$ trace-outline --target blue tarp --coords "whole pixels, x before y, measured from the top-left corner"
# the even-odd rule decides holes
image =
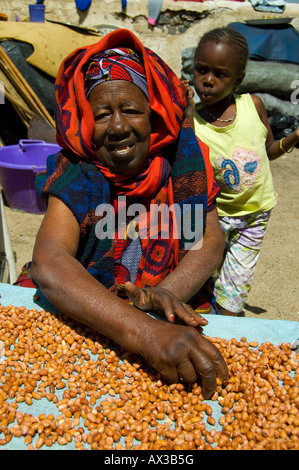
[[[223,316],[217,315],[207,315],[209,323],[204,329],[207,336],[217,336],[226,339],[246,337],[248,341],[258,341],[259,343],[269,341],[276,345],[282,342],[292,342],[299,337],[299,322],[278,320],[273,320]],[[0,283],[1,305],[5,306],[12,305],[20,307],[24,306],[29,309],[45,310],[59,313],[37,289],[19,287]],[[33,416],[39,416],[42,412],[47,415],[52,414],[56,419],[61,413],[54,402],[50,401],[44,396],[39,400],[33,400],[30,407],[24,402],[18,403],[18,410],[22,413],[29,413]],[[222,415],[222,409],[218,401],[208,400],[208,403],[211,407],[213,411],[213,416],[216,421],[216,425],[210,425],[204,415],[203,420],[207,429],[223,430],[219,420]],[[27,446],[24,442],[24,436],[19,437],[13,437],[9,443],[4,446],[0,446],[0,450],[4,449],[9,450],[26,450]],[[63,446],[56,443],[49,448],[46,447],[47,450],[75,450],[75,441],[74,439]],[[63,390],[56,390],[56,394],[59,400],[63,397]],[[31,444],[35,447],[37,439],[39,436],[37,432]],[[100,400],[111,399],[110,395],[103,395]],[[120,444],[125,445],[124,437],[121,437]],[[83,418],[80,423],[80,426],[85,427]],[[35,294],[38,294],[39,298],[37,299]],[[89,433],[88,428],[85,432]],[[87,444],[86,449],[90,448]]]
[[[284,11],[286,7],[286,2],[283,0],[249,0],[251,3],[254,9],[258,11],[264,11],[269,12],[280,13],[284,12]]]
[[[204,327],[204,333],[208,336],[218,336],[225,339],[230,339],[235,338],[239,341],[241,337],[246,337],[248,341],[257,341],[260,343],[269,341],[276,345],[282,342],[292,342],[299,338],[299,322],[291,321],[262,319],[258,318],[236,317],[224,316],[211,314],[204,317],[209,321],[208,325]],[[43,295],[39,290],[9,285],[11,284],[0,283],[0,302],[2,306],[13,305],[18,307],[24,306],[28,309],[36,308],[38,310],[44,309],[51,312],[60,313]],[[34,298],[37,293],[38,299]]]
[[[291,25],[283,22],[277,23],[270,20],[265,20],[260,22],[261,23],[248,24],[237,22],[230,23],[228,26],[238,31],[243,34],[247,41],[249,46],[249,55],[251,59],[260,60],[264,60],[280,62],[286,62],[299,64],[299,56],[298,52],[299,48],[299,32]]]

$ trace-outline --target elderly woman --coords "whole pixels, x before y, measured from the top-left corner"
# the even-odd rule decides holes
[[[207,149],[203,147],[204,155],[189,124],[183,118],[186,91],[176,76],[154,52],[146,48],[129,30],[116,30],[95,44],[75,51],[62,62],[56,81],[56,107],[57,141],[64,150],[48,158],[47,179],[42,191],[48,198],[48,208],[36,239],[31,272],[32,280],[60,311],[98,331],[129,351],[139,354],[169,382],[202,380],[204,397],[210,397],[216,387],[216,377],[226,380],[227,367],[218,349],[201,334],[206,321],[195,311],[198,291],[222,260],[223,240],[215,207],[215,200],[218,190],[207,162]],[[203,237],[195,237],[191,246],[180,228],[184,225],[184,208],[188,208],[193,222],[201,218]],[[152,221],[152,207],[162,208],[163,215]],[[133,207],[142,208],[134,219]],[[154,312],[160,315],[158,319],[146,312]],[[164,210],[175,206],[180,211]]]

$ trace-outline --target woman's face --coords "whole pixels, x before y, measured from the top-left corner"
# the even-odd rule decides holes
[[[240,72],[236,58],[236,52],[230,45],[223,43],[218,44],[213,41],[207,41],[196,53],[194,63],[194,87],[202,102],[207,105],[212,105],[230,96],[236,86],[240,85],[245,74]]]
[[[151,111],[149,104],[144,94],[137,86],[132,83],[127,81],[118,80],[116,81],[108,81],[96,86],[92,91],[88,99],[94,116],[94,129],[93,142],[96,148],[95,152],[100,162],[111,171],[130,176],[139,172],[147,156],[150,146],[151,123],[150,119]]]

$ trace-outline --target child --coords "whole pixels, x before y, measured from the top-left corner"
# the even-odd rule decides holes
[[[275,206],[277,198],[273,185],[269,162],[292,150],[293,146],[299,141],[299,128],[279,141],[274,139],[267,117],[265,106],[259,97],[247,94],[239,95],[234,94],[244,78],[248,55],[248,45],[242,34],[230,28],[218,28],[205,34],[197,46],[194,59],[194,87],[200,99],[200,104],[195,108],[191,88],[186,114],[193,123],[197,136],[210,147],[210,158],[216,179],[220,183],[222,191],[217,200],[218,213],[226,241],[226,248],[223,263],[215,278],[214,291],[217,312],[226,315],[242,316],[245,303],[252,285],[254,272],[272,208]]]

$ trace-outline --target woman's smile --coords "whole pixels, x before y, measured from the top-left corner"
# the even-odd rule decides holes
[[[116,157],[119,156],[122,158],[126,156],[127,155],[129,156],[131,151],[134,151],[135,146],[133,145],[135,144],[110,144],[109,143],[108,148],[110,152],[115,154]]]

